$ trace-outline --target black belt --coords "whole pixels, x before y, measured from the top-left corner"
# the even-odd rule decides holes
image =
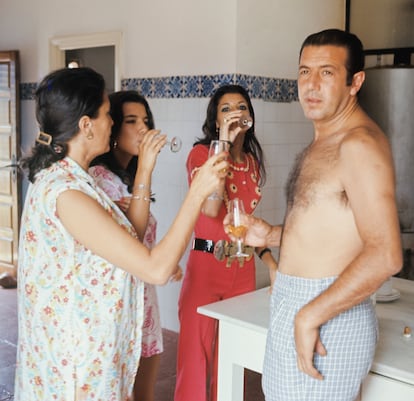
[[[230,267],[234,259],[237,248],[236,244],[225,240],[220,240],[216,243],[212,240],[206,240],[198,238],[194,238],[192,248],[194,250],[200,251],[208,253],[212,253],[218,261],[224,261],[227,257],[226,267]],[[249,246],[243,246],[244,252],[246,252],[249,256],[246,258],[243,257],[239,258],[239,267],[243,267],[245,259],[250,260],[253,255],[255,247]]]
[[[210,240],[206,240],[198,238],[194,238],[193,243],[192,249],[194,250],[206,252],[210,253],[214,253],[214,248],[215,244],[214,241]]]

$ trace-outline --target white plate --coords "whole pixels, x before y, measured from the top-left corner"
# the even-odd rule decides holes
[[[400,298],[400,293],[397,289],[393,289],[391,293],[392,294],[382,295],[376,294],[376,301],[379,302],[390,302],[396,300]]]

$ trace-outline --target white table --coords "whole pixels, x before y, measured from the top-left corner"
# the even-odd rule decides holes
[[[219,320],[219,350],[218,373],[218,401],[243,401],[244,368],[261,373],[265,349],[265,345],[269,319],[269,292],[267,287],[253,292],[197,308],[199,313]],[[379,320],[380,336],[375,358],[369,375],[363,385],[362,401],[414,401],[414,332],[410,340],[403,339],[402,332],[405,324],[414,329],[414,282],[393,277],[393,287],[399,290],[402,298],[389,303],[377,303],[376,308]]]

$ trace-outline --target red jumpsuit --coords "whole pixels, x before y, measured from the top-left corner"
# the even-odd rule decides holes
[[[179,310],[180,330],[178,344],[177,367],[177,375],[174,401],[215,401],[217,396],[217,320],[197,314],[197,307],[255,290],[255,266],[254,257],[244,262],[243,267],[239,265],[237,258],[233,261],[230,267],[226,267],[227,260],[217,261],[213,254],[197,250],[191,250],[188,261],[179,300]],[[252,213],[261,197],[261,193],[259,185],[259,170],[257,162],[250,153],[243,164],[231,163],[226,183],[225,200],[237,197],[243,200],[247,213]],[[224,201],[219,214],[216,218],[207,217],[201,213],[194,230],[194,237],[215,242],[224,239],[229,240],[223,229],[223,219],[227,212]],[[187,161],[188,180],[190,181],[196,168],[202,165],[208,157],[208,147],[204,145],[196,145],[189,154]]]

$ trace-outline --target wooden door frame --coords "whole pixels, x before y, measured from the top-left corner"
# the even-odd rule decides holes
[[[10,156],[10,160],[1,160],[6,163],[0,163],[2,167],[10,171],[11,194],[4,193],[0,195],[3,202],[10,204],[11,216],[10,214],[11,224],[11,228],[4,227],[1,234],[2,240],[11,242],[11,263],[4,260],[0,260],[0,272],[6,271],[16,276],[18,259],[18,244],[22,206],[22,175],[17,165],[21,155],[20,107],[20,62],[19,51],[14,50],[8,51],[0,51],[2,61],[8,62],[12,65],[13,69],[9,84],[10,100],[11,105],[9,111],[10,112],[9,123],[0,127],[0,132],[10,136],[9,150]]]

